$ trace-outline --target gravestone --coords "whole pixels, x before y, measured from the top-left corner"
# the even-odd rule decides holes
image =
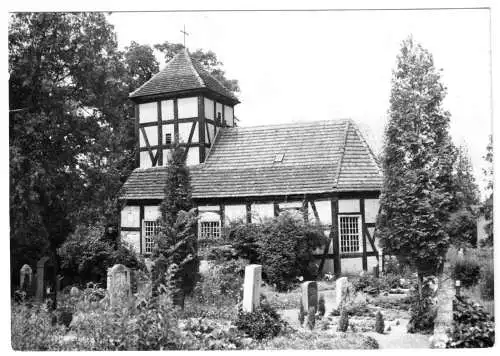
[[[337,309],[342,306],[346,302],[348,295],[348,281],[347,277],[342,277],[336,280],[336,298],[335,302],[336,304],[335,308]]]
[[[245,312],[252,312],[260,306],[260,290],[262,278],[261,279],[262,269],[262,265],[252,264],[245,267],[244,285],[242,307]]]
[[[146,299],[150,298],[152,295],[152,284],[151,280],[147,274],[139,270],[140,271],[135,271],[135,276],[137,287],[137,295],[138,297],[142,297]]]
[[[149,274],[150,273],[151,274],[154,267],[154,262],[149,258],[145,258],[144,262],[147,270]]]
[[[302,291],[302,304],[304,308],[305,311],[309,311],[310,308],[313,307],[316,313],[317,309],[318,303],[318,292],[317,283],[314,281],[308,281],[303,283],[302,283],[301,287]]]
[[[55,285],[53,287],[51,279],[53,272],[54,267],[50,260],[49,256],[44,256],[37,262],[36,283],[36,299],[41,300],[45,299],[49,295],[54,292]]]
[[[132,294],[131,291],[131,285],[130,270],[123,265],[117,264],[108,270],[108,284],[107,289],[109,293],[110,297],[110,303],[111,307],[121,307],[127,305],[129,302]]]
[[[78,297],[80,295],[80,291],[78,287],[74,286],[72,288],[71,286],[70,292],[70,296],[73,297]]]
[[[20,270],[20,289],[28,293],[31,289],[32,283],[32,276],[33,272],[31,267],[25,263]]]

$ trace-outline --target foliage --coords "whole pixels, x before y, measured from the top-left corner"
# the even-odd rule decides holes
[[[380,203],[381,207],[377,222],[377,233],[385,253],[398,256],[399,260],[414,267],[418,271],[420,284],[424,275],[433,273],[441,266],[451,239],[445,227],[453,207],[453,164],[455,160],[455,151],[448,132],[450,114],[442,109],[441,104],[447,91],[440,81],[440,74],[434,67],[432,55],[410,37],[403,41],[396,68],[393,72],[389,116],[389,122],[386,128],[383,160],[384,182]]]
[[[347,333],[326,333],[320,330],[316,331],[300,330],[296,332],[276,337],[258,344],[258,349],[271,350],[335,350],[358,349],[379,349],[378,342],[371,337],[365,336],[361,334]]]
[[[263,267],[263,277],[266,282],[272,285],[275,285],[278,291],[283,291],[289,289],[297,282],[297,278],[301,276],[306,280],[314,280],[318,273],[318,266],[313,263],[314,259],[313,254],[314,249],[325,244],[325,237],[320,227],[311,224],[307,224],[289,214],[281,214],[280,216],[268,222],[264,223],[259,237],[257,251],[259,257],[259,261]]]
[[[450,341],[447,344],[447,348],[476,348],[493,347],[495,342],[495,327],[493,319],[490,315],[485,312],[481,306],[462,297],[456,297],[453,302],[453,314],[454,326]]]
[[[232,223],[227,234],[228,241],[235,250],[237,255],[241,258],[249,260],[250,265],[251,264],[259,262],[258,247],[258,242],[262,229],[262,225],[254,224],[246,224],[241,221],[234,223]]]
[[[448,232],[450,236],[452,242],[455,246],[460,247],[475,247],[477,244],[477,218],[475,213],[468,208],[463,208],[455,212],[450,215],[450,219],[447,225]]]
[[[59,250],[59,254],[61,257],[61,273],[73,283],[77,283],[83,286],[88,282],[96,282],[105,285],[107,276],[107,269],[116,264],[122,264],[132,269],[144,269],[145,267],[143,263],[132,249],[120,244],[117,246],[113,243],[103,240],[105,235],[103,226],[96,225],[87,227],[81,226],[77,227],[76,231],[72,234]]]
[[[477,284],[479,281],[481,274],[481,268],[478,262],[471,258],[465,255],[462,259],[457,259],[452,267],[452,278],[455,280],[460,280],[463,287],[467,288]]]
[[[155,68],[150,58],[137,57],[124,62],[124,53],[118,51],[114,31],[102,13],[20,13],[11,15],[9,27],[9,131],[10,177],[10,209],[12,280],[16,281],[19,268],[24,262],[34,266],[37,260],[49,251],[55,259],[56,250],[78,225],[85,226],[100,223],[105,226],[112,226],[117,231],[119,206],[117,200],[118,190],[133,168],[135,151],[134,124],[130,113],[131,104],[128,100],[128,92],[143,83],[131,79],[130,65],[132,61],[144,68]]]
[[[384,321],[384,319],[382,314],[379,310],[376,314],[375,329],[376,332],[382,334],[384,333],[385,326]]]
[[[432,333],[434,328],[434,322],[437,315],[437,307],[435,303],[435,299],[434,292],[427,283],[423,286],[421,294],[418,290],[419,289],[416,285],[411,292],[410,320],[407,326],[408,333],[415,333],[417,332],[427,334]]]
[[[235,324],[239,330],[241,330],[254,339],[259,340],[267,338],[273,338],[286,329],[287,323],[283,321],[277,311],[268,304],[267,301],[263,300],[258,308],[253,312],[246,312],[241,309],[238,312],[238,316]]]
[[[338,323],[337,331],[342,332],[346,332],[348,328],[349,324],[349,314],[347,310],[343,308],[340,314],[339,325]]]
[[[318,312],[320,317],[322,317],[324,316],[326,311],[325,304],[325,300],[323,295],[320,295],[318,302]]]
[[[491,134],[489,137],[489,142],[487,146],[487,154],[483,157],[487,163],[487,167],[483,169],[483,173],[486,179],[487,183],[486,190],[487,196],[486,200],[482,206],[482,212],[485,218],[488,223],[485,225],[484,229],[487,235],[487,237],[482,243],[487,246],[493,246],[493,236],[494,232],[493,223],[493,181],[493,139]]]
[[[243,278],[245,263],[240,260],[230,260],[217,265],[212,266],[201,278],[199,282],[197,283],[192,296],[185,307],[184,312],[184,316],[189,317],[207,317],[219,319],[232,320],[236,319],[237,310],[235,306],[241,299],[241,287],[243,283]]]
[[[307,316],[307,327],[311,330],[313,330],[315,325],[316,317],[315,312],[316,314],[316,308],[312,306],[311,306],[308,311]]]

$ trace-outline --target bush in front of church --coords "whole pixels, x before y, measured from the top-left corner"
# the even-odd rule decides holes
[[[295,286],[301,277],[305,280],[310,280],[315,279],[318,274],[318,266],[315,262],[313,252],[316,248],[323,246],[327,241],[320,226],[307,223],[288,213],[284,213],[278,217],[263,224],[258,240],[257,245],[258,262],[262,264],[263,278],[268,284],[275,285],[278,291],[285,291]]]

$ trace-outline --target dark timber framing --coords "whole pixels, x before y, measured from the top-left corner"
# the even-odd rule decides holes
[[[367,271],[368,267],[367,260],[367,245],[366,236],[365,215],[365,202],[363,198],[361,198],[360,201],[361,223],[362,229],[361,233],[362,237],[362,243],[363,249],[362,253],[363,253],[362,257],[362,261],[363,271]]]

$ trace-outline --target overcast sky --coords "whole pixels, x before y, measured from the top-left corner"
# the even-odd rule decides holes
[[[444,106],[452,115],[450,129],[455,144],[465,143],[469,150],[478,184],[484,186],[482,170],[488,137],[491,131],[490,40],[489,10],[401,10],[395,11],[253,12],[205,12],[175,13],[169,12],[113,13],[108,18],[115,27],[120,47],[124,48],[132,41],[151,45],[165,41],[182,42],[181,30],[184,24],[190,34],[187,38],[187,47],[193,51],[199,48],[213,50],[224,64],[228,79],[238,79],[241,90],[239,96],[241,103],[234,108],[241,126],[247,126],[351,117],[355,120],[376,153],[381,151],[391,88],[391,72],[395,65],[401,42],[410,34],[434,55],[435,67],[443,69],[442,80],[449,90]],[[158,57],[163,68],[163,58]]]

